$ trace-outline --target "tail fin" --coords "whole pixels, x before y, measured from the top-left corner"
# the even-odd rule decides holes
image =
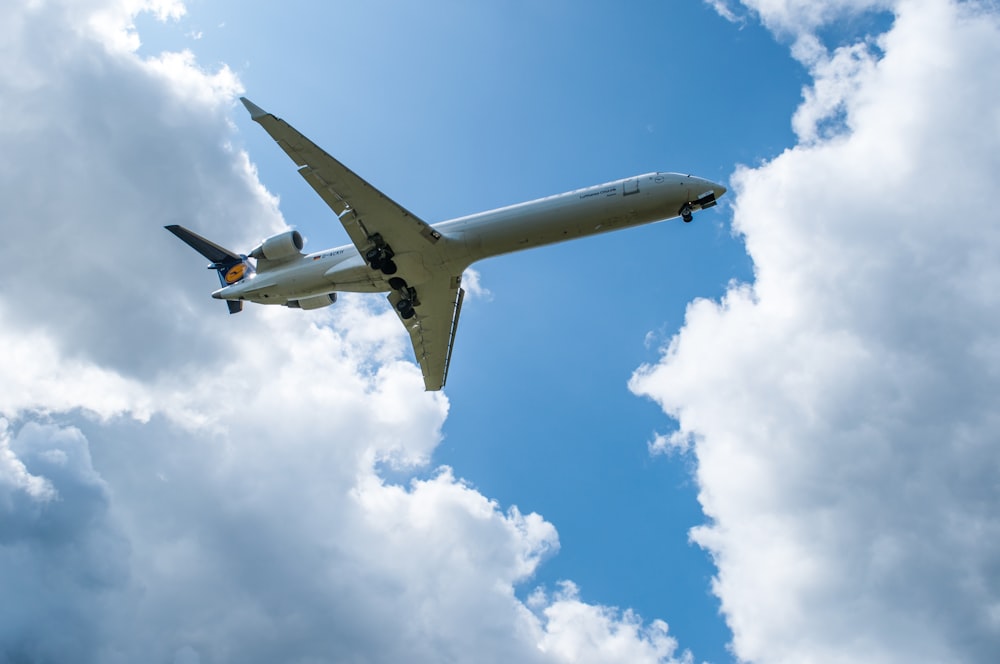
[[[236,283],[253,273],[253,268],[248,261],[247,257],[234,253],[179,225],[169,225],[164,227],[211,262],[208,268],[217,271],[221,285],[225,287]],[[242,311],[243,301],[226,300],[230,315]]]

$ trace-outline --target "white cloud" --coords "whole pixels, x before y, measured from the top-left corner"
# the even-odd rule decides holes
[[[0,96],[5,102],[0,138],[0,213],[5,221],[0,336],[6,357],[0,373],[0,629],[0,661],[153,662],[188,661],[565,661],[566,643],[584,660],[608,653],[666,662],[677,648],[664,626],[562,595],[527,606],[514,593],[559,546],[555,527],[538,515],[502,508],[442,468],[404,486],[388,482],[376,467],[424,473],[449,408],[445,396],[425,393],[402,326],[378,298],[349,298],[317,313],[254,308],[232,317],[206,294],[214,285],[200,258],[161,228],[181,222],[222,243],[240,248],[284,226],[274,200],[259,183],[247,156],[233,147],[232,106],[241,84],[226,66],[206,72],[187,51],[141,59],[133,20],[141,10],[168,21],[184,14],[181,2],[94,0],[72,3],[54,1],[0,7]]]
[[[710,6],[723,18],[733,23],[740,23],[744,20],[738,15],[736,11],[727,0],[704,0]]]
[[[108,487],[93,469],[86,441],[78,430],[47,425],[28,424],[11,436],[0,419],[0,585],[4,590],[4,601],[0,603],[0,657],[5,661],[62,661],[68,657],[81,662],[93,661],[109,631],[114,613],[112,603],[121,598],[128,581],[128,545],[110,515]]]
[[[0,384],[0,413],[67,411],[79,408],[97,417],[106,418],[128,413],[139,419],[147,419],[154,407],[139,384],[113,371],[107,370],[78,358],[65,357],[60,353],[57,342],[47,332],[36,329],[13,330],[0,328],[0,345],[5,351],[4,379]],[[10,319],[4,308],[0,305],[0,316]]]
[[[710,522],[693,530],[692,538],[711,552],[719,568],[714,587],[735,637],[736,655],[757,662],[829,662],[994,661],[1000,649],[1000,579],[995,572],[1000,561],[1000,469],[996,433],[1000,428],[1000,296],[1000,236],[991,204],[1000,194],[1000,18],[991,4],[936,1],[895,3],[895,23],[877,42],[881,55],[865,43],[812,53],[807,60],[814,79],[794,120],[801,144],[758,168],[741,168],[734,177],[736,229],[743,234],[756,269],[753,286],[733,286],[721,302],[696,301],[659,365],[643,367],[631,381],[634,391],[654,397],[679,423],[680,431],[658,447],[690,442],[696,458],[701,502]],[[768,24],[808,33],[824,21],[870,6],[865,3],[754,3]]]
[[[57,494],[51,483],[47,479],[29,473],[24,464],[10,447],[9,430],[9,423],[4,419],[0,419],[0,492],[0,505],[10,510],[17,493],[24,493],[29,500],[37,502],[44,502],[56,498]]]
[[[481,273],[477,270],[473,268],[467,268],[462,276],[462,284],[469,297],[488,300],[492,298],[492,294],[490,290],[483,286],[481,282]]]
[[[563,582],[558,592],[543,610],[546,626],[546,633],[540,645],[543,652],[553,655],[556,661],[583,664],[593,662],[606,664],[616,662],[635,664],[647,662],[675,662],[689,664],[694,660],[689,652],[681,653],[680,659],[673,658],[677,648],[677,641],[668,635],[668,625],[662,621],[655,621],[646,627],[630,610],[619,615],[615,610],[587,604],[579,600],[579,590],[570,582]],[[535,602],[546,599],[536,597]]]
[[[879,11],[892,11],[896,3],[890,0],[741,0],[740,3],[757,15],[766,26],[780,35],[791,36],[810,33],[822,26],[847,18],[855,17],[866,12]],[[731,21],[736,21],[737,14],[733,6],[736,2],[729,0],[704,0],[723,17]]]

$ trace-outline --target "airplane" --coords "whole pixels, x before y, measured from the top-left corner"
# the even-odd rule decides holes
[[[723,185],[690,175],[665,172],[647,173],[430,225],[375,188],[284,121],[241,96],[252,119],[261,125],[298,166],[299,173],[336,214],[353,244],[305,254],[301,232],[292,229],[266,238],[246,255],[233,252],[179,225],[164,227],[212,262],[208,267],[217,271],[222,286],[210,296],[225,301],[231,314],[242,311],[244,301],[309,310],[325,307],[336,302],[338,292],[388,293],[388,300],[409,334],[427,391],[441,390],[446,382],[465,290],[460,286],[463,272],[475,262],[497,255],[677,217],[690,223],[694,212],[712,207],[727,190]]]

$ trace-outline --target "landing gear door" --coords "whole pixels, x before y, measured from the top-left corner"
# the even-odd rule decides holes
[[[625,180],[623,188],[623,195],[626,196],[633,194],[639,193],[639,178],[630,178]]]

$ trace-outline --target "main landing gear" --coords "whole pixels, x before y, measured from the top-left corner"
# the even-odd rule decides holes
[[[394,304],[402,319],[407,320],[413,317],[416,313],[414,307],[420,304],[415,289],[407,286],[404,280],[397,278],[392,278],[390,284],[394,290],[399,293],[400,299]]]
[[[412,318],[416,314],[414,307],[419,305],[420,303],[414,288],[408,286],[405,280],[399,277],[391,277],[388,281],[391,288],[399,294],[399,298],[395,306],[401,317],[405,320]]]
[[[370,248],[363,253],[365,260],[373,270],[379,270],[387,276],[396,274],[398,267],[393,260],[394,254],[391,248],[377,232],[369,238],[372,244]],[[403,278],[395,276],[391,276],[388,280],[389,285],[399,296],[394,305],[403,320],[411,319],[416,313],[414,308],[420,304],[415,289],[409,286]]]
[[[366,261],[373,270],[379,270],[386,275],[391,275],[397,273],[397,267],[393,259],[394,253],[389,245],[385,243],[380,234],[376,233],[370,238],[372,245],[365,253],[364,257]]]

